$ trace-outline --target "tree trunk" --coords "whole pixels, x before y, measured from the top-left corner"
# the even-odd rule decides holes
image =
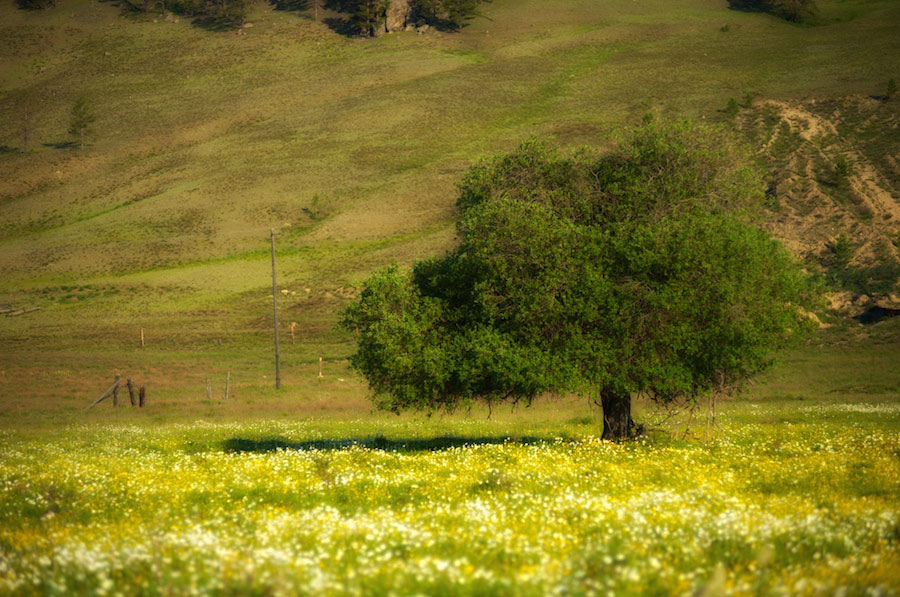
[[[640,430],[635,424],[631,416],[631,398],[629,393],[605,389],[601,393],[601,403],[603,415],[603,430],[602,439],[617,441],[634,437]]]

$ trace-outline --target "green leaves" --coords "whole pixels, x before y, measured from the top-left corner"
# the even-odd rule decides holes
[[[409,274],[394,267],[376,274],[366,282],[362,298],[345,312],[344,325],[360,334],[360,349],[353,364],[367,376],[383,407],[450,408],[473,399],[531,399],[542,392],[585,391],[598,386],[624,394],[642,393],[663,401],[694,397],[715,388],[739,384],[768,365],[772,353],[812,325],[799,306],[811,306],[815,292],[780,244],[743,220],[763,202],[763,180],[720,130],[686,122],[650,122],[625,133],[615,150],[603,155],[587,149],[568,157],[532,138],[515,151],[476,163],[460,184],[459,246],[444,257],[419,262]]]

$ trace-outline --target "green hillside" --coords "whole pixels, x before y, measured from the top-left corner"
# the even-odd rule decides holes
[[[806,236],[793,234],[809,214],[796,206],[817,196],[782,185],[784,213],[772,224],[799,254],[811,253],[838,227],[882,243],[900,226],[890,219],[897,209],[897,103],[865,99],[883,93],[900,60],[896,34],[900,5],[890,0],[822,0],[814,23],[799,26],[766,14],[729,10],[725,0],[496,0],[482,7],[483,14],[458,33],[404,32],[367,40],[345,37],[304,14],[255,5],[243,30],[212,32],[182,18],[134,17],[112,2],[62,0],[55,9],[24,11],[7,1],[0,12],[0,308],[40,310],[0,319],[0,348],[4,361],[0,391],[19,400],[63,393],[79,397],[104,384],[115,370],[156,380],[169,392],[188,391],[213,371],[243,370],[245,381],[265,388],[271,319],[268,238],[271,227],[277,234],[283,338],[290,320],[299,323],[297,341],[285,354],[287,380],[295,384],[313,374],[319,355],[337,362],[352,351],[352,338],[333,330],[337,309],[367,272],[394,259],[402,263],[443,250],[453,242],[454,183],[477,156],[513,147],[530,134],[552,137],[564,146],[607,143],[611,131],[649,112],[722,120],[728,100],[754,94],[757,108],[743,109],[737,124],[745,132],[761,121],[756,141],[769,143],[777,126],[750,114],[770,102],[785,109],[858,96],[885,126],[872,132],[859,117],[860,160],[871,158],[883,208],[867,216],[853,200],[845,205],[852,219]],[[67,134],[70,110],[78,97],[85,96],[98,116],[86,148],[77,149]],[[362,388],[334,385],[333,393],[362,397]],[[140,327],[147,333],[147,351],[137,349]],[[23,152],[25,111],[32,142]]]

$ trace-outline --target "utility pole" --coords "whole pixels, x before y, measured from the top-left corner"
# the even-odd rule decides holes
[[[279,352],[278,330],[277,307],[277,287],[276,280],[275,257],[274,229],[270,229],[271,253],[272,275],[273,308],[274,330],[275,363],[276,385],[276,389],[280,389],[280,375]]]

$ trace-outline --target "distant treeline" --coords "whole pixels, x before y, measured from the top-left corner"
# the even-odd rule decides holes
[[[119,4],[124,11],[134,13],[172,13],[183,16],[204,19],[210,23],[216,22],[224,26],[240,26],[244,24],[249,6],[253,0],[119,0]],[[19,7],[26,10],[38,10],[55,8],[60,0],[16,0]]]
[[[416,26],[428,25],[440,30],[451,31],[457,30],[476,14],[480,4],[488,0],[268,0],[276,9],[308,12],[318,20],[320,11],[330,11],[344,16],[342,32],[355,35],[374,35],[384,24],[390,7],[399,3],[403,5],[406,23]],[[124,10],[134,13],[172,13],[193,19],[200,24],[216,28],[238,27],[244,24],[250,6],[260,0],[118,0]],[[54,8],[60,0],[16,0],[20,8],[28,10],[40,10]]]

